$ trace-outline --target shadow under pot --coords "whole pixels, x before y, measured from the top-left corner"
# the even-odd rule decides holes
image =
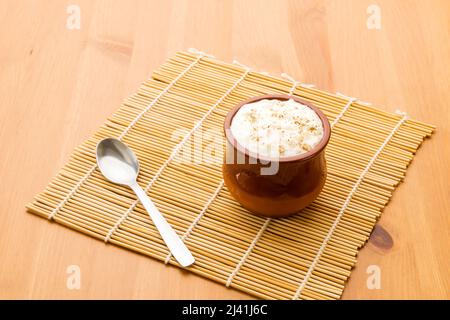
[[[240,103],[227,114],[224,125],[226,140],[226,151],[222,169],[224,181],[230,193],[243,207],[260,216],[275,218],[288,216],[296,213],[313,202],[320,193],[325,183],[326,174],[325,148],[328,143],[331,131],[329,121],[321,111],[310,103],[295,97],[287,95],[263,95]],[[268,158],[251,152],[238,143],[232,133],[231,126],[234,117],[241,107],[247,104],[259,101],[265,99],[275,99],[283,101],[291,99],[312,109],[321,120],[323,128],[323,136],[319,143],[307,152],[296,155],[276,158]]]

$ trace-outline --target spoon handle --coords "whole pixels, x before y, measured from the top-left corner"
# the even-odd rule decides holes
[[[185,245],[180,237],[176,233],[159,211],[150,199],[142,188],[136,182],[130,186],[136,194],[141,202],[144,206],[170,251],[175,258],[180,264],[181,266],[186,267],[194,263],[195,260],[188,248]]]

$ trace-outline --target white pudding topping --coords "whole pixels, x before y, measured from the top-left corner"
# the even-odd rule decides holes
[[[284,101],[275,99],[266,99],[243,105],[234,116],[231,125],[231,133],[239,144],[251,152],[261,156],[273,158],[293,156],[302,154],[307,152],[316,146],[323,139],[323,124],[317,113],[307,106],[299,103],[292,99]]]

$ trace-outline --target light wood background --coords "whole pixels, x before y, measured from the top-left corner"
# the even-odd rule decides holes
[[[333,92],[338,91],[357,97],[391,111],[398,108],[406,111],[413,117],[439,126],[437,132],[418,152],[407,174],[406,181],[398,188],[383,215],[371,240],[362,250],[344,294],[343,299],[380,298],[450,298],[449,248],[450,176],[450,1],[363,0],[307,1],[120,1],[116,0],[28,1],[0,1],[0,298],[161,298],[246,299],[250,296],[126,250],[100,242],[25,212],[24,205],[41,191],[67,160],[73,148],[89,136],[151,72],[176,51],[194,47],[212,53],[223,60],[230,61],[234,58],[256,69],[278,74],[284,71],[302,81]],[[381,30],[369,30],[366,25],[368,5],[377,3],[381,10]],[[81,10],[81,30],[66,29],[68,4],[78,4]],[[78,265],[81,269],[81,290],[68,290],[66,286],[68,265]],[[381,290],[368,290],[366,268],[375,264],[381,269]]]

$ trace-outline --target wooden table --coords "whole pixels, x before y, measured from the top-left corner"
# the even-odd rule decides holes
[[[196,47],[227,61],[234,58],[256,69],[276,74],[286,72],[302,81],[333,92],[339,91],[393,111],[398,108],[407,111],[412,117],[437,125],[437,132],[418,152],[407,174],[406,181],[398,189],[379,222],[376,234],[360,252],[357,265],[343,295],[343,299],[402,298],[450,298],[449,248],[450,176],[450,74],[450,1],[376,1],[378,8],[368,7],[373,1],[164,1],[101,1],[78,0],[69,2],[80,6],[81,29],[67,29],[67,19],[75,16],[67,1],[2,1],[0,5],[0,178],[0,298],[161,298],[246,299],[250,296],[134,253],[103,243],[27,213],[24,207],[49,181],[67,160],[73,148],[89,136],[151,72],[176,51]],[[67,290],[67,267],[77,264],[81,271],[81,289]],[[381,289],[371,290],[366,286],[369,265],[379,266],[381,271]],[[368,29],[374,22],[379,8],[381,16],[381,29]]]

